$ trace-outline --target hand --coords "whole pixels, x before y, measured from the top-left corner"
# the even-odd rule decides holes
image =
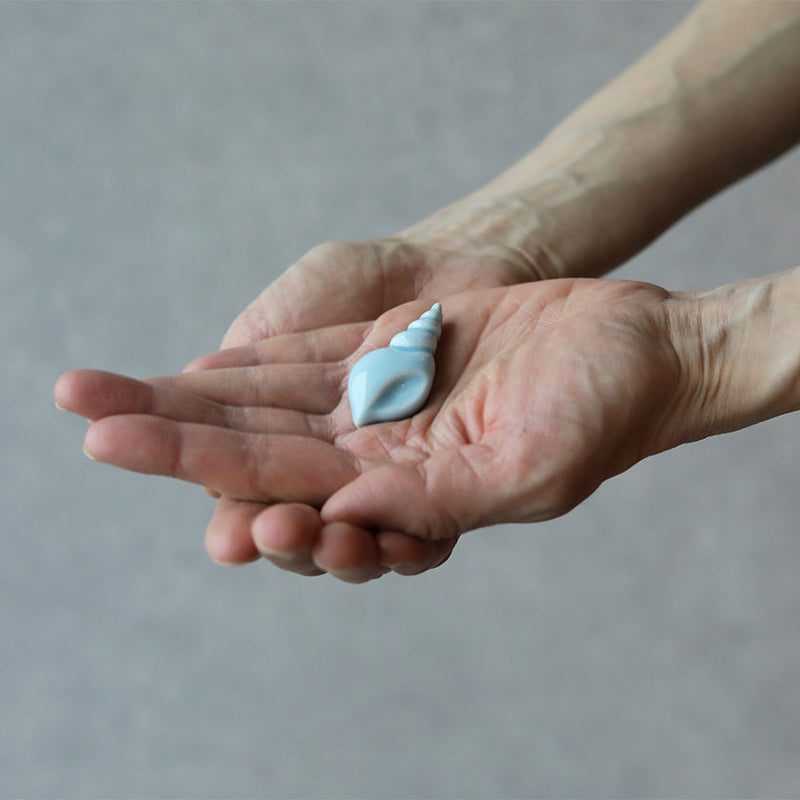
[[[457,231],[464,229],[485,231],[489,220],[504,216],[501,202],[491,213],[484,202],[474,209],[464,202],[447,208],[394,238],[361,242],[332,242],[315,247],[265,290],[236,319],[223,339],[222,348],[241,346],[272,336],[376,318],[387,310],[417,298],[431,302],[469,289],[507,286],[555,271],[543,247],[531,247],[532,256],[519,247],[496,244],[475,246]],[[248,552],[230,548],[230,542],[248,539],[250,522],[258,514],[259,506],[226,497],[220,500],[209,528],[208,547],[220,560],[237,562],[248,556]],[[396,536],[391,539],[395,550],[382,553],[383,561],[399,571],[416,572],[430,567],[429,545]],[[220,356],[196,359],[186,370],[204,369],[209,363],[220,364]],[[504,219],[496,228],[508,235],[509,223]],[[205,487],[209,496],[220,497],[219,493]],[[409,560],[415,552],[421,557]]]
[[[223,542],[215,541],[214,520],[209,531],[215,550],[244,561],[261,552],[281,566],[307,575],[327,571],[354,582],[379,576],[394,565],[414,572],[441,563],[463,531],[496,523],[544,520],[567,512],[603,482],[646,456],[681,442],[686,379],[673,338],[669,293],[653,285],[620,281],[558,280],[460,294],[443,300],[445,323],[436,358],[437,376],[426,408],[409,420],[354,429],[345,392],[348,369],[366,351],[383,345],[427,307],[418,301],[385,313],[374,324],[358,323],[269,339],[207,357],[207,370],[142,382],[106,373],[78,372],[63,376],[56,389],[58,404],[94,420],[86,436],[86,451],[96,459],[129,469],[172,476],[200,483],[244,503],[234,506],[244,524],[224,527]]]
[[[544,271],[546,264],[533,264],[520,252],[499,245],[479,251],[474,246],[445,244],[435,233],[433,223],[427,223],[424,236],[420,233],[361,242],[331,242],[316,246],[262,292],[234,321],[223,340],[223,348],[241,346],[272,336],[298,332],[359,321],[373,320],[392,308],[416,299],[433,302],[449,295],[473,289],[505,286],[533,279]]]

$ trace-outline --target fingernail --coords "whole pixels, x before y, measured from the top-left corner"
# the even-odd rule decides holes
[[[85,445],[84,444],[83,450],[83,454],[88,458],[93,461],[97,461],[97,460],[94,456],[89,453]]]

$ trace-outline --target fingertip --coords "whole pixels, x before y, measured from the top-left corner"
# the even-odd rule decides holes
[[[374,536],[367,531],[345,522],[332,522],[323,526],[313,550],[314,561],[322,569],[347,582],[361,583],[384,574],[388,569],[379,563],[379,550]]]
[[[205,545],[206,551],[212,561],[221,566],[235,566],[253,562],[261,558],[261,555],[251,540],[235,537],[211,537],[207,535]]]
[[[212,370],[230,367],[246,366],[250,365],[250,361],[244,363],[241,359],[237,359],[235,352],[227,350],[221,350],[205,354],[196,358],[184,367],[182,372],[187,373]]]
[[[139,471],[135,463],[119,463],[120,455],[125,453],[131,438],[130,432],[125,430],[125,418],[114,416],[90,422],[84,438],[83,449],[84,455],[94,461],[105,463],[114,463],[123,468]]]
[[[260,554],[255,546],[250,532],[252,521],[262,507],[258,504],[222,498],[217,504],[213,515],[206,529],[205,548],[212,560],[221,565],[235,565],[251,562],[260,558]]]
[[[56,381],[54,385],[54,397],[55,407],[59,410],[68,410],[66,406],[65,387],[68,373],[63,373]]]
[[[280,504],[266,508],[254,519],[251,530],[254,544],[263,555],[289,557],[299,552],[310,552],[320,532],[322,525],[318,511],[310,506],[298,504]]]
[[[83,447],[83,454],[92,461],[104,461],[100,454],[104,451],[104,440],[102,434],[97,424],[90,422],[84,438]]]
[[[207,370],[210,368],[209,363],[213,354],[208,354],[198,357],[193,360],[182,369],[182,373],[187,373]]]
[[[215,352],[206,354],[195,359],[183,368],[183,373],[206,371],[218,369],[233,368],[252,366],[257,366],[259,362],[250,346],[238,346],[225,348]]]
[[[62,374],[55,383],[54,388],[54,400],[57,409],[65,411],[73,411],[75,403],[75,388],[76,380],[80,379],[81,375],[87,372],[86,370],[72,370]]]
[[[396,531],[382,531],[375,537],[379,552],[379,562],[384,566],[400,574],[409,575],[418,574],[430,568],[435,558],[435,547],[433,542]]]
[[[312,556],[312,549],[320,533],[321,525],[318,512],[315,508],[301,504],[279,504],[264,509],[253,521],[251,528],[252,541],[260,554],[280,569],[309,577],[322,575],[326,572],[316,564]]]
[[[147,408],[151,401],[152,389],[148,383],[124,375],[96,369],[77,369],[65,373],[58,378],[54,386],[54,398],[57,408],[84,416],[88,419],[93,419]]]
[[[169,475],[174,474],[161,465],[171,461],[170,450],[174,449],[175,443],[170,441],[170,435],[162,420],[153,417],[129,415],[111,415],[95,420],[90,420],[84,439],[84,453],[93,460],[114,465],[127,470],[149,474]]]

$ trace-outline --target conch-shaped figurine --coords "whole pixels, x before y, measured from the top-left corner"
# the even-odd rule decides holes
[[[374,350],[366,354],[354,365],[348,379],[348,393],[354,424],[358,427],[373,423],[399,420],[412,416],[423,406],[431,389],[435,368],[433,356],[441,332],[442,312],[440,304],[436,302],[431,308],[410,324],[406,330],[394,335],[388,347]]]

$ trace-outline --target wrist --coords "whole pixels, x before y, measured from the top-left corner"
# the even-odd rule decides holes
[[[521,194],[489,194],[479,191],[447,206],[392,237],[417,246],[479,257],[493,257],[509,263],[520,276],[522,281],[569,277],[574,273],[549,244],[546,227],[542,219],[543,210],[531,199]]]
[[[678,443],[736,430],[800,408],[800,315],[800,273],[799,269],[721,287],[709,292],[673,295],[667,303],[673,342],[682,367],[681,405]]]

